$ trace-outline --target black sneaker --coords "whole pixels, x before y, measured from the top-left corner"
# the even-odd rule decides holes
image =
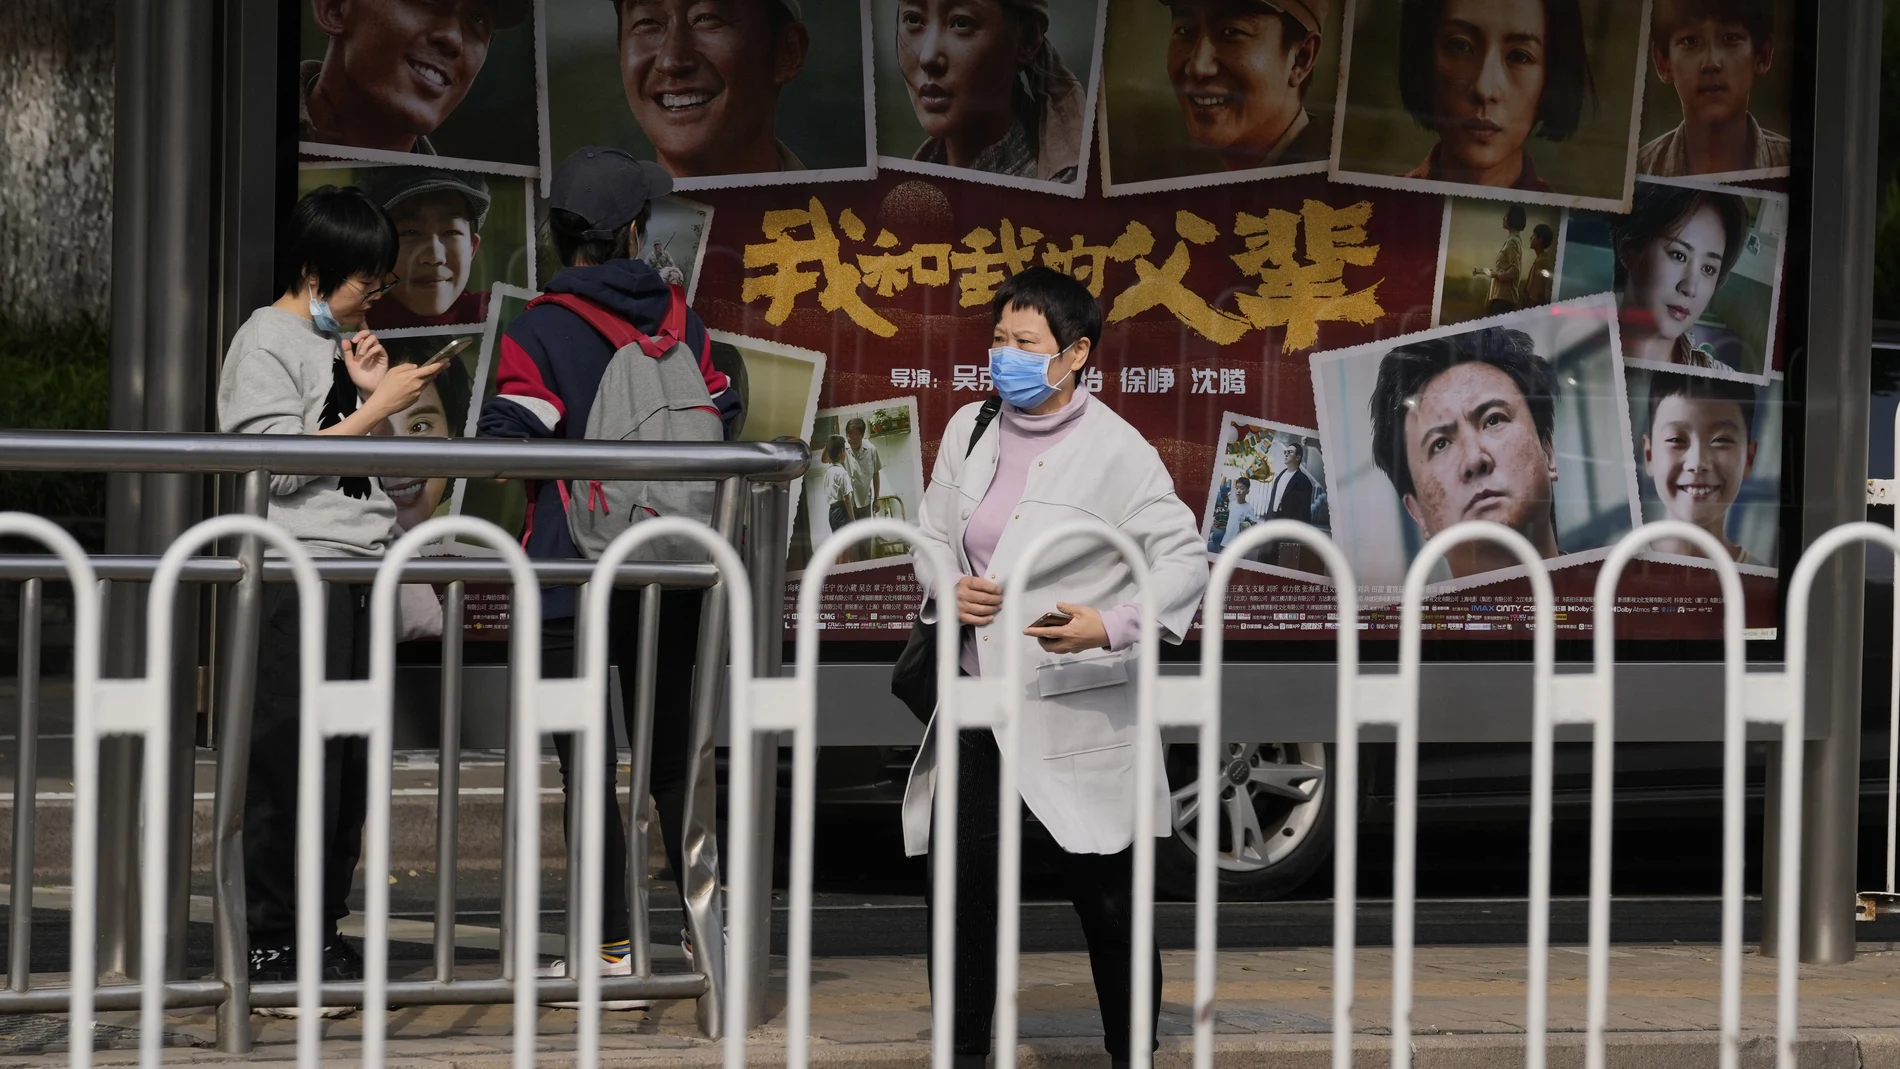
[[[322,978],[326,982],[343,982],[360,981],[364,979],[364,961],[360,954],[339,935],[332,935],[323,948]]]
[[[298,980],[294,944],[268,944],[254,947],[250,954],[250,980],[253,985],[273,983],[294,983]],[[253,1012],[261,1016],[276,1018],[295,1019],[300,1015],[297,1007],[254,1007]],[[355,1011],[350,1007],[321,1007],[318,1012],[319,1017],[332,1018],[347,1016]],[[343,979],[332,974],[333,967],[331,960],[332,947],[326,945],[322,980]],[[346,947],[342,947],[344,953],[355,959],[356,978],[361,978],[361,959]],[[342,939],[333,937],[333,945],[341,947]]]
[[[253,985],[266,983],[295,982],[296,972],[294,946],[289,944],[266,944],[252,947],[249,956],[249,969],[250,981]]]

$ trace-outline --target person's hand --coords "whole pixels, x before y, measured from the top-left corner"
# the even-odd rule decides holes
[[[390,366],[387,352],[380,340],[369,330],[363,329],[341,341],[342,354],[351,379],[363,397],[367,398],[374,394]]]
[[[1109,646],[1109,637],[1099,612],[1092,607],[1058,602],[1056,609],[1072,617],[1068,623],[1055,627],[1028,627],[1023,634],[1036,638],[1045,652],[1060,654],[1072,654]]]
[[[1002,589],[996,583],[982,578],[966,576],[960,579],[956,587],[958,616],[961,623],[973,626],[983,626],[992,622],[1002,603]]]
[[[379,376],[379,381],[365,404],[383,418],[391,417],[414,405],[424,390],[448,365],[449,361],[445,360],[426,365],[411,363],[388,364],[385,356],[383,369]]]

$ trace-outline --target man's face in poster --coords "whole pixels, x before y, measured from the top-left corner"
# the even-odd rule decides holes
[[[390,294],[416,316],[431,317],[446,314],[467,287],[470,267],[480,245],[480,235],[475,233],[467,198],[453,191],[441,190],[403,199],[389,210],[399,236],[399,249],[396,267],[397,284]]]
[[[347,107],[366,130],[412,138],[431,134],[462,103],[485,61],[496,27],[496,12],[492,0],[311,0],[316,23],[331,39],[322,84],[347,87]],[[381,139],[376,132],[350,143],[370,143]],[[338,115],[339,122],[351,122],[350,115]]]
[[[632,114],[654,146],[660,164],[677,178],[777,170],[776,112],[779,90],[802,71],[808,40],[803,23],[790,22],[774,0],[617,0],[623,89]]]
[[[1685,121],[1695,125],[1719,126],[1738,120],[1748,109],[1753,80],[1770,69],[1773,51],[1772,41],[1756,42],[1745,25],[1714,19],[1703,19],[1683,24],[1669,33],[1666,41],[1652,44],[1653,58],[1659,78],[1676,89]]]
[[[1299,448],[1291,442],[1281,447],[1281,455],[1283,467],[1287,471],[1292,472],[1300,470],[1302,458]]]
[[[1172,22],[1166,57],[1167,72],[1191,140],[1201,146],[1232,155],[1257,158],[1266,154],[1288,129],[1302,108],[1300,86],[1311,73],[1321,41],[1316,33],[1289,42],[1288,32],[1298,32],[1278,10],[1258,0],[1178,0],[1171,4]]]
[[[1535,534],[1548,526],[1557,467],[1553,444],[1540,437],[1529,404],[1510,375],[1488,364],[1475,361],[1456,364],[1427,382],[1415,397],[1403,423],[1405,457],[1414,490],[1403,497],[1404,508],[1428,538],[1463,520],[1491,520],[1523,533],[1536,545],[1546,541]]]

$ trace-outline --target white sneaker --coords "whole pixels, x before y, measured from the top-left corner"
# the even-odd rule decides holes
[[[632,975],[631,955],[613,956],[602,955],[601,977],[624,977]],[[604,1000],[601,1004],[602,1009],[608,1011],[624,1011],[651,1008],[651,1002],[647,1000]],[[545,978],[565,978],[567,973],[565,959],[558,959],[550,965],[539,970],[537,976]],[[579,1009],[579,1002],[553,1002],[548,1004],[556,1008]]]

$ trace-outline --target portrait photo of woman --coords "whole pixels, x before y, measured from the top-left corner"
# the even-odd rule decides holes
[[[1344,128],[1332,174],[1346,181],[1478,196],[1559,205],[1621,207],[1627,198],[1634,165],[1631,131],[1636,127],[1640,63],[1640,0],[1358,0],[1348,65],[1348,84],[1338,112]]]
[[[1673,364],[1708,369],[1727,369],[1715,356],[1713,347],[1698,345],[1695,329],[1742,254],[1748,234],[1749,214],[1740,195],[1649,184],[1641,186],[1630,214],[1610,220],[1623,358],[1650,364]]]
[[[1093,73],[1098,65],[1101,13],[1099,0],[880,0],[876,7],[879,152],[881,164],[1027,188],[1053,189],[1079,196],[1093,113]]]

